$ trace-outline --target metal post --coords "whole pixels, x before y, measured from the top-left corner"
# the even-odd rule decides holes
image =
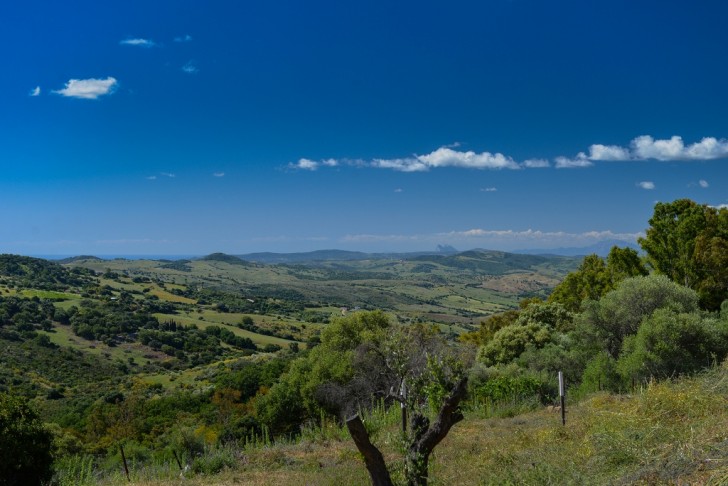
[[[566,421],[565,408],[565,398],[564,383],[563,374],[560,370],[558,373],[559,388],[559,392],[561,405],[562,425],[565,425]]]
[[[130,481],[130,476],[126,458],[124,453],[123,446],[120,444],[119,446],[122,459],[125,473],[128,481]]]

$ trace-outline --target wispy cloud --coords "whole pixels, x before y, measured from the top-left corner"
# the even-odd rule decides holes
[[[189,35],[187,33],[187,35],[175,37],[174,40],[174,42],[182,43],[189,42],[190,42],[194,39]]]
[[[41,90],[40,86],[37,86],[29,92],[29,96],[34,97],[36,97],[40,95],[41,94]]]
[[[343,165],[394,170],[401,172],[424,172],[434,169],[448,167],[470,169],[509,170],[543,168],[571,169],[592,167],[595,162],[608,161],[656,160],[667,161],[713,160],[728,157],[728,140],[705,137],[699,142],[686,145],[680,136],[674,136],[669,139],[655,139],[647,134],[633,139],[628,148],[616,145],[592,144],[587,151],[578,152],[575,157],[557,156],[550,160],[544,157],[531,158],[519,163],[510,156],[500,153],[465,151],[457,150],[459,143],[443,146],[427,154],[392,158],[374,158],[370,160],[352,159],[329,159],[317,161],[302,157],[298,162],[289,164],[288,168],[304,170],[316,170],[323,166],[334,166]]]
[[[148,39],[140,38],[128,38],[119,42],[120,45],[132,46],[143,47],[147,48],[156,46],[157,44],[153,41]]]
[[[496,192],[497,190],[497,188],[493,187],[489,187],[485,188],[481,188],[480,191],[483,192]]]
[[[334,167],[341,165],[362,166],[376,168],[389,169],[401,172],[423,172],[435,168],[454,167],[476,169],[519,169],[520,165],[511,158],[499,153],[493,154],[488,152],[476,153],[472,151],[457,151],[447,147],[443,147],[424,155],[415,155],[410,157],[389,159],[382,159],[376,158],[368,161],[344,159],[340,160],[334,159],[327,159],[320,161],[302,158],[296,163],[289,164],[289,168],[307,170],[316,170],[321,166]]]
[[[597,161],[617,161],[628,160],[632,158],[629,150],[622,147],[612,145],[608,146],[600,144],[595,144],[590,146],[589,151],[590,152],[589,159]]]
[[[546,159],[528,159],[523,162],[523,166],[527,168],[547,168],[551,166],[550,162]]]
[[[652,190],[656,187],[653,181],[643,181],[636,184],[641,188],[647,190]]]
[[[397,188],[393,191],[396,193],[400,193],[404,192],[402,188]]]
[[[199,72],[199,69],[196,64],[195,61],[191,60],[182,66],[181,70],[186,73],[189,74],[195,74]]]
[[[58,90],[53,91],[63,96],[84,99],[96,99],[101,96],[113,93],[118,85],[117,79],[108,76],[106,79],[98,79],[94,78],[86,79],[71,79],[65,84],[65,88]]]
[[[707,188],[709,187],[709,183],[705,180],[700,180],[698,183],[701,188]]]
[[[561,156],[555,158],[555,167],[558,169],[578,168],[582,168],[591,167],[593,164],[583,152],[581,152],[574,158],[569,158]]]
[[[166,177],[170,178],[174,178],[177,176],[173,173],[161,172],[160,175]]]
[[[149,180],[156,180],[157,178],[156,174],[151,176],[147,176],[146,179]]]
[[[225,173],[223,172],[216,172],[212,174],[212,175],[217,178],[220,178],[225,176]]]
[[[300,158],[299,161],[293,164],[289,164],[289,168],[303,170],[314,171],[323,166],[326,167],[336,167],[341,163],[335,159],[327,159],[320,161],[315,161],[305,158]]]

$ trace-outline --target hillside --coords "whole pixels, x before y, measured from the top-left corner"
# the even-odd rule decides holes
[[[210,289],[241,294],[250,299],[272,298],[291,302],[292,307],[306,308],[288,316],[306,319],[317,314],[319,319],[340,308],[384,309],[396,313],[404,320],[432,321],[467,329],[485,316],[516,307],[519,300],[534,296],[545,297],[564,276],[578,265],[580,258],[532,256],[483,251],[464,252],[456,255],[432,255],[410,254],[403,258],[384,255],[353,254],[349,252],[325,251],[311,253],[301,258],[276,254],[258,260],[284,260],[288,262],[272,264],[249,261],[231,255],[215,254],[196,260],[163,261],[78,259],[68,264],[69,268],[80,267],[100,273],[111,271],[132,277],[147,278],[184,287],[186,296],[191,297],[198,289]]]
[[[690,379],[651,385],[628,395],[595,394],[578,403],[568,403],[568,419],[565,427],[561,425],[560,414],[543,409],[519,414],[512,408],[473,407],[466,411],[466,419],[456,426],[439,447],[431,465],[434,484],[461,485],[483,484],[488,485],[517,484],[521,485],[692,484],[719,486],[728,481],[728,362],[721,367]],[[252,443],[239,450],[222,450],[199,465],[200,470],[215,471],[211,474],[186,474],[185,484],[197,486],[220,486],[230,484],[266,485],[270,484],[365,485],[370,483],[361,459],[347,433],[334,424],[328,422],[322,427],[306,428],[299,442]],[[398,445],[399,412],[377,413],[369,418],[387,460],[393,462],[394,480],[401,480]],[[131,470],[132,484],[155,486],[179,484],[179,470],[173,463],[164,468]],[[120,472],[113,472],[105,484],[129,484]]]

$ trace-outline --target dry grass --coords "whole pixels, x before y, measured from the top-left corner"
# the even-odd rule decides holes
[[[480,413],[470,412],[435,450],[431,460],[430,485],[540,485],[633,484],[656,485],[663,484],[728,485],[728,365],[697,377],[672,383],[653,384],[631,396],[596,394],[577,405],[569,406],[566,426],[562,426],[560,414],[541,410],[509,418],[486,418]],[[368,476],[352,441],[341,431],[330,426],[307,436],[299,442],[250,447],[237,454],[238,467],[210,476],[138,481],[132,484],[154,486],[180,484],[209,486],[235,484],[258,485],[346,485],[369,484]],[[398,483],[403,481],[397,413],[379,418],[381,425],[376,441],[382,450]]]

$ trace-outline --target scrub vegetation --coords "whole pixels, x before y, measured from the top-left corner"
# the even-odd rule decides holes
[[[577,259],[472,251],[452,254],[335,258],[278,263],[251,262],[232,255],[214,254],[196,261],[104,260],[86,256],[57,262],[15,255],[0,255],[0,454],[4,456],[0,484],[177,484],[181,474],[188,484],[468,484],[648,484],[675,483],[724,484],[728,479],[728,211],[681,200],[658,204],[641,243],[644,253],[614,246],[606,259],[593,255]],[[561,425],[556,374],[563,371],[567,385],[567,424]],[[23,461],[13,459],[21,449]]]

